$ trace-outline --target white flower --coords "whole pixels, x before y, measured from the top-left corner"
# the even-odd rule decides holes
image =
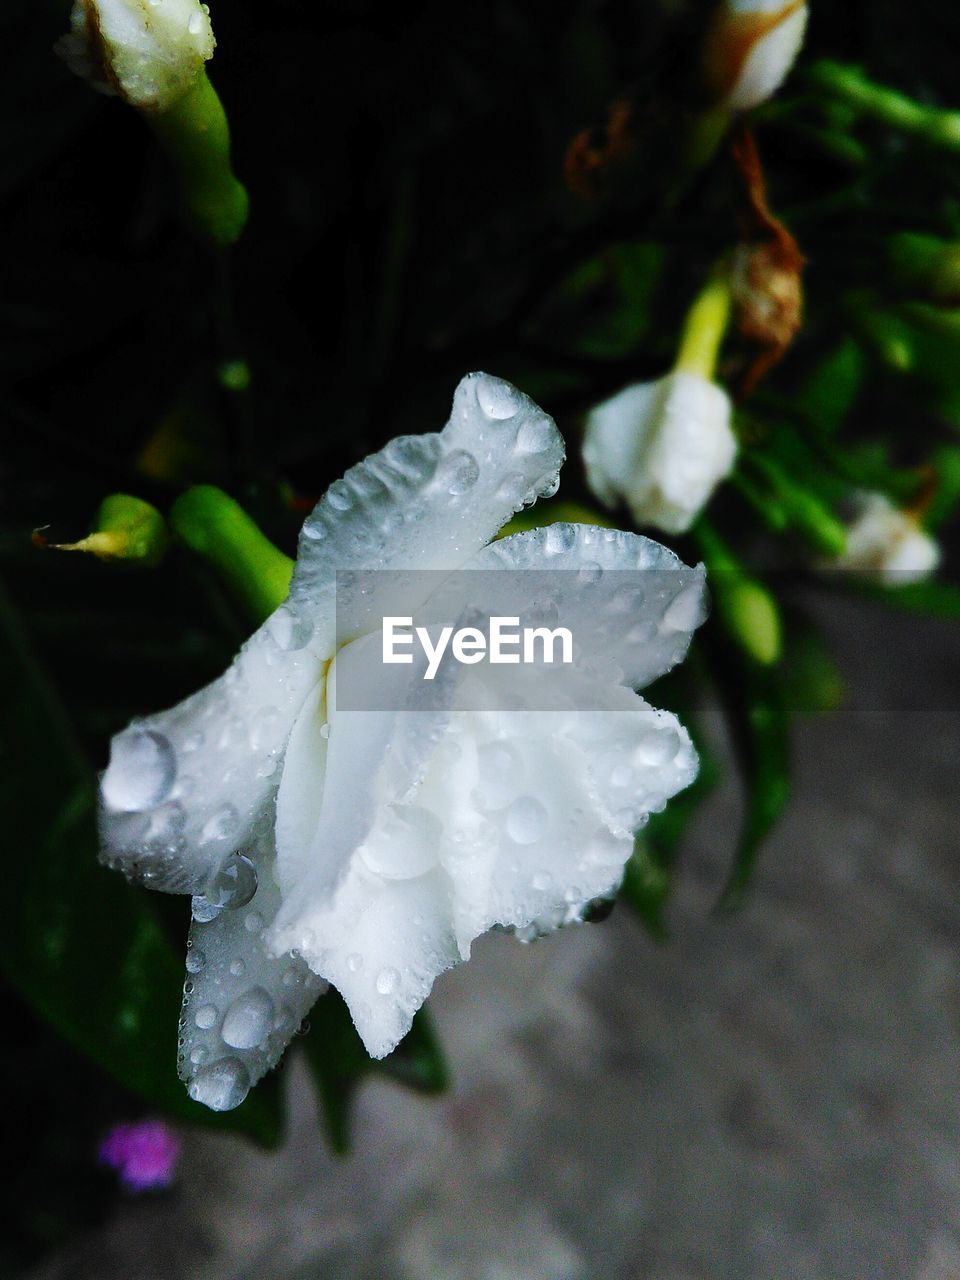
[[[749,110],[766,101],[778,90],[789,72],[802,45],[808,17],[808,6],[801,0],[723,0],[714,19],[706,44],[705,57],[707,79],[717,96],[732,110]]]
[[[590,489],[610,508],[623,498],[639,525],[653,525],[670,534],[685,533],[709,499],[718,483],[731,472],[738,446],[730,425],[732,403],[724,390],[703,375],[679,368],[659,381],[631,385],[592,410],[587,417],[583,454]]]
[[[507,383],[476,373],[460,382],[444,432],[394,440],[334,483],[304,525],[289,598],[248,641],[225,676],[172,710],[135,723],[115,738],[101,787],[104,858],[131,878],[165,891],[195,894],[179,1067],[193,1097],[218,1110],[236,1106],[254,1081],[273,1065],[327,980],[341,991],[370,1055],[381,1057],[397,1045],[439,973],[469,957],[472,940],[496,925],[521,930],[578,915],[588,901],[616,891],[638,827],[696,775],[696,757],[687,733],[672,715],[653,709],[633,691],[680,661],[703,614],[703,570],[687,570],[669,550],[634,534],[566,523],[490,542],[517,508],[555,490],[564,447],[552,420]],[[570,670],[568,690],[587,689],[589,710],[359,711],[341,710],[335,692],[358,674],[383,682],[383,706],[396,705],[416,678],[412,666],[376,666],[384,616],[412,611],[436,598],[428,586],[461,569],[576,569],[556,577],[565,619],[574,617],[588,662]],[[442,570],[430,575],[387,574],[334,612],[335,573],[355,569]],[[642,570],[644,591],[625,597],[621,570]],[[486,577],[511,589],[518,575],[496,573]]]
[[[831,563],[832,567],[861,571],[873,580],[887,587],[903,586],[923,580],[935,570],[940,560],[940,549],[936,541],[920,527],[916,519],[908,513],[896,507],[882,493],[865,493],[858,496],[859,512],[848,529],[846,550]]]
[[[165,110],[189,88],[216,47],[207,6],[198,0],[74,0],[71,16],[71,32],[58,43],[57,50],[72,69],[103,92],[116,93],[138,109]]]

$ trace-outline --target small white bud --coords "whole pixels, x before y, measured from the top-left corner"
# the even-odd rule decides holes
[[[858,513],[849,527],[846,550],[832,562],[833,567],[864,572],[872,580],[886,587],[904,586],[918,582],[929,576],[939,564],[941,555],[938,543],[920,527],[914,516],[894,506],[882,493],[864,493],[858,497]]]
[[[71,31],[58,42],[57,51],[69,67],[103,93],[117,94],[139,110],[164,111],[191,86],[216,47],[207,6],[198,0],[75,0],[71,16]]]
[[[711,496],[718,483],[731,472],[738,448],[731,426],[731,403],[726,391],[702,375],[680,368],[656,382],[631,385],[592,410],[588,416],[583,451],[589,485],[598,498],[611,508],[623,498],[639,525],[652,525],[672,535],[687,531]]]
[[[789,72],[802,45],[808,17],[808,8],[804,0],[723,0],[711,25],[705,48],[705,70],[707,82],[716,98],[732,110],[749,110],[766,101],[778,90]]]

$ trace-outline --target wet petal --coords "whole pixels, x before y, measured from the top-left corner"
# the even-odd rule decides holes
[[[691,570],[669,549],[640,535],[587,525],[559,524],[510,536],[489,546],[470,561],[468,570],[505,569],[515,571],[551,571],[531,580],[543,586],[541,594],[552,609],[551,626],[566,625],[573,635],[576,650],[617,663],[626,684],[640,689],[684,659],[694,631],[706,618],[705,572],[702,566]],[[520,572],[504,574],[502,589],[495,578],[484,578],[482,589],[484,612],[524,617],[529,604],[530,578]]]
[[[291,638],[284,613],[278,611],[245,645],[225,675],[173,709],[136,721],[112,740],[109,765],[101,780],[101,833],[104,861],[136,880],[163,891],[201,893],[226,858],[244,843],[254,823],[276,790],[283,749],[297,713],[322,673],[317,659]]]
[[[211,917],[206,902],[200,903],[189,933],[186,980],[178,1060],[181,1077],[187,1084],[191,1097],[215,1110],[228,1110],[240,1104],[250,1087],[274,1066],[324,986],[301,958],[288,954],[275,957],[265,948],[264,939],[280,906],[280,892],[274,876],[275,864],[269,820],[263,822],[257,835],[240,853],[254,872],[241,877],[238,896]]]
[[[507,383],[479,372],[465,377],[456,389],[450,421],[440,434],[398,438],[351,469],[333,485],[303,525],[289,605],[313,618],[316,630],[311,645],[322,658],[332,657],[335,639],[333,618],[336,574],[358,569],[456,570],[493,537],[518,508],[555,489],[564,454],[562,440],[552,420],[528,398]],[[419,602],[414,592],[428,589],[424,579],[409,586],[391,580],[375,593],[358,594],[348,605],[341,591],[340,641],[378,627],[384,614],[409,613]]]

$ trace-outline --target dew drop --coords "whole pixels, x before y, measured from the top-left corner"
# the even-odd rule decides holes
[[[590,585],[599,582],[602,577],[603,571],[601,566],[595,562],[588,562],[580,567],[578,574],[578,579],[581,584],[586,585]]]
[[[680,746],[680,740],[674,728],[666,727],[654,731],[646,735],[637,748],[636,757],[640,763],[651,766],[657,766],[662,765],[675,758]]]
[[[229,838],[237,831],[240,822],[238,812],[232,804],[225,804],[213,814],[204,825],[201,831],[200,839],[202,844],[215,842]]]
[[[192,919],[198,923],[207,924],[219,915],[220,908],[213,904],[203,895],[196,895],[192,897],[191,911]]]
[[[114,737],[111,746],[110,761],[101,783],[102,794],[108,806],[115,810],[131,812],[154,807],[167,797],[172,787],[176,772],[176,759],[173,749],[165,736],[152,730],[130,729]]]
[[[478,404],[487,417],[496,420],[502,420],[515,416],[520,407],[520,395],[513,386],[498,379],[484,376],[477,379],[476,391]]]
[[[258,885],[258,878],[256,868],[252,861],[243,854],[235,853],[228,859],[215,878],[206,895],[209,901],[219,909],[235,910],[247,905],[255,895]]]
[[[202,1030],[207,1030],[211,1028],[216,1024],[218,1017],[218,1012],[215,1006],[207,1004],[201,1007],[196,1011],[194,1019],[196,1026]]]
[[[478,463],[474,455],[464,450],[454,450],[442,460],[437,470],[435,482],[453,496],[461,495],[474,486],[480,474]]]
[[[198,35],[202,32],[204,24],[202,13],[195,12],[190,15],[187,26],[188,33],[194,36]]]
[[[396,992],[400,984],[400,974],[395,968],[389,967],[384,967],[377,975],[375,984],[377,992],[381,995],[386,996],[390,995]]]
[[[527,454],[538,454],[548,449],[553,441],[555,434],[555,429],[550,420],[544,417],[532,417],[522,424],[517,434],[516,447],[519,452]]]
[[[255,987],[236,998],[227,1009],[221,1030],[222,1040],[231,1047],[239,1049],[251,1049],[262,1043],[271,1030],[274,1016],[274,1003],[268,992],[263,987]]]
[[[353,973],[359,972],[363,965],[363,957],[358,953],[353,953],[347,956],[346,962],[348,970]]]
[[[254,933],[260,930],[263,926],[264,921],[262,915],[258,912],[251,912],[246,917],[244,923],[245,929],[249,932]]]
[[[354,496],[346,482],[341,479],[333,483],[327,491],[326,498],[327,504],[337,511],[345,511],[354,506]]]
[[[200,949],[196,947],[192,947],[187,953],[185,966],[188,973],[195,974],[201,971],[207,961],[204,952]]]
[[[250,1083],[249,1075],[243,1064],[236,1058],[225,1058],[202,1068],[188,1085],[188,1094],[194,1100],[215,1111],[226,1111],[237,1107],[249,1093]]]
[[[701,616],[702,608],[702,591],[697,583],[681,589],[666,610],[663,616],[664,629],[685,632],[695,628]]]
[[[242,976],[246,970],[246,966],[245,961],[241,958],[237,958],[230,963],[229,971],[233,976],[238,977]]]
[[[561,554],[571,550],[576,546],[577,534],[575,526],[567,524],[555,524],[547,528],[545,536],[545,548],[548,554]]]
[[[297,651],[303,649],[313,635],[313,625],[309,617],[291,605],[285,604],[277,609],[269,620],[268,627],[272,637],[280,649],[287,651]]]
[[[506,821],[506,830],[508,835],[515,843],[523,845],[534,843],[542,837],[548,824],[548,814],[542,803],[532,796],[521,796],[513,802],[507,812]]]
[[[198,1066],[204,1062],[208,1055],[208,1051],[205,1046],[197,1046],[190,1052],[190,1061],[193,1065]]]

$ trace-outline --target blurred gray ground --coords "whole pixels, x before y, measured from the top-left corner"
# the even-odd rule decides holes
[[[767,851],[748,909],[722,923],[709,916],[738,808],[732,790],[710,805],[688,843],[669,947],[653,945],[622,905],[604,925],[574,928],[525,949],[504,936],[478,944],[474,962],[440,979],[432,1004],[456,1077],[455,1092],[445,1101],[422,1101],[390,1085],[368,1085],[360,1098],[353,1157],[337,1161],[324,1151],[302,1063],[288,1073],[294,1119],[285,1149],[266,1156],[233,1139],[190,1137],[178,1190],[167,1197],[122,1201],[112,1222],[36,1272],[37,1279],[361,1280],[956,1280],[960,1273],[960,882],[957,853],[960,658],[956,628],[852,603],[819,610],[852,687],[838,715],[800,728],[797,746],[797,798]]]

